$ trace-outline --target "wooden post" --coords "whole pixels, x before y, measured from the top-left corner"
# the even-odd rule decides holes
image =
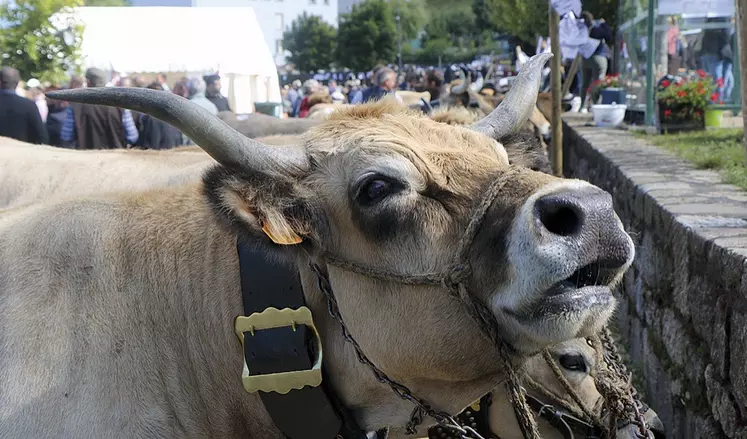
[[[555,10],[549,4],[549,30],[551,41],[551,47],[553,55],[551,63],[552,114],[551,115],[552,145],[550,157],[554,174],[561,177],[563,176],[563,149],[561,107],[562,95],[561,72],[561,62],[562,56],[559,41],[559,17]]]
[[[744,17],[747,15],[747,0],[737,0],[737,8],[736,12],[737,16],[735,22],[738,41],[738,45],[740,54],[739,59],[739,72],[741,79],[739,82],[741,87],[741,101],[744,127],[747,128],[747,112],[744,107],[747,102],[747,32],[744,31],[743,26],[747,25],[747,18]],[[745,166],[747,166],[747,135],[745,137]]]

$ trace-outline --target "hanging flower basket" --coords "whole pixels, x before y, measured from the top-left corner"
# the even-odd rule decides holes
[[[657,111],[657,128],[660,133],[672,133],[686,131],[705,130],[705,116],[711,105],[718,98],[713,80],[703,70],[699,70],[694,74],[686,76],[674,76],[668,75],[661,79],[657,85],[656,97]]]

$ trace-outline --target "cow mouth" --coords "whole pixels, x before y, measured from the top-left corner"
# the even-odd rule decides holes
[[[597,261],[579,268],[568,277],[556,283],[546,290],[538,301],[531,308],[530,315],[535,316],[545,316],[555,314],[563,314],[580,311],[594,307],[605,307],[609,305],[613,298],[610,286],[614,281],[619,272],[619,264],[606,264],[602,261]]]

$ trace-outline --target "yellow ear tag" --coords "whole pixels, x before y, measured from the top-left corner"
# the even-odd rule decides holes
[[[277,233],[277,231],[270,230],[267,223],[265,223],[262,228],[263,232],[275,243],[281,245],[293,245],[298,244],[302,242],[302,238],[299,236],[289,228],[286,229]]]

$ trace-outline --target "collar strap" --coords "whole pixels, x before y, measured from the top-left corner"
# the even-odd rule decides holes
[[[328,387],[323,384],[322,357],[323,351],[319,335],[314,325],[310,310],[305,305],[303,291],[298,272],[294,269],[268,262],[265,254],[258,252],[239,240],[237,246],[240,268],[244,315],[236,319],[235,328],[243,347],[245,364],[242,379],[246,392],[258,393],[275,425],[288,439],[329,439],[333,438],[366,439],[367,435],[353,420]]]
[[[598,439],[602,437],[602,431],[597,427],[565,412],[551,405],[543,403],[538,399],[528,394],[526,396],[528,405],[542,418],[546,420],[563,435],[565,439],[585,438],[588,439]]]

